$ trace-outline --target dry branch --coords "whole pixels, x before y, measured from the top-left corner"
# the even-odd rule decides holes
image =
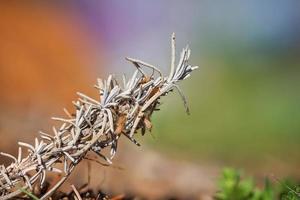
[[[52,195],[64,182],[72,172],[76,165],[85,158],[87,152],[92,151],[109,164],[116,153],[119,137],[124,135],[134,143],[139,145],[133,137],[139,129],[144,136],[145,131],[152,128],[150,117],[159,104],[159,99],[174,89],[178,90],[184,101],[185,106],[188,112],[188,109],[185,98],[179,89],[177,82],[189,77],[191,72],[198,67],[187,64],[190,54],[190,49],[187,47],[183,49],[178,65],[175,68],[175,36],[173,33],[172,38],[172,48],[171,69],[168,77],[164,77],[158,68],[139,60],[130,58],[125,58],[129,61],[132,62],[137,69],[131,78],[127,82],[124,77],[123,83],[124,87],[120,85],[115,77],[110,75],[107,80],[98,79],[98,83],[95,87],[99,90],[100,98],[94,99],[78,92],[79,99],[73,103],[75,107],[75,113],[72,115],[66,110],[66,118],[60,118],[56,117],[52,120],[61,121],[61,127],[53,127],[53,134],[49,134],[40,132],[40,139],[36,138],[33,145],[21,142],[19,142],[18,157],[5,153],[0,154],[12,159],[12,163],[7,167],[0,165],[0,199],[4,200],[23,195],[22,191],[33,191],[34,186],[42,188],[50,172],[53,172],[61,175],[61,179],[39,199],[46,199]],[[146,67],[152,69],[152,73],[148,76],[142,69]],[[110,148],[110,155],[103,155],[102,153],[104,148]]]

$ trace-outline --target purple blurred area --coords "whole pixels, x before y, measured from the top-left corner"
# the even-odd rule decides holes
[[[72,5],[75,13],[83,19],[90,31],[99,39],[98,35],[102,36],[101,40],[105,42],[106,50],[119,59],[128,54],[131,54],[148,59],[158,60],[160,64],[164,62],[169,55],[167,43],[169,34],[175,31],[179,39],[179,44],[184,44],[187,42],[197,51],[201,50],[203,54],[207,54],[207,48],[217,51],[227,43],[232,43],[247,48],[254,48],[259,45],[268,46],[260,43],[267,43],[273,46],[273,52],[277,49],[299,48],[299,23],[300,15],[298,11],[299,6],[299,2],[290,0],[286,1],[257,1],[241,2],[236,0],[223,2],[217,1],[192,1],[188,2],[182,1],[136,1],[123,2],[117,1],[87,1],[89,2],[78,1]],[[65,4],[66,7],[71,5]]]

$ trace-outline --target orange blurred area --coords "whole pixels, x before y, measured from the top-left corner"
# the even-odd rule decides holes
[[[96,79],[100,74],[93,74],[91,69],[89,67],[93,61],[93,47],[89,32],[85,28],[79,17],[70,11],[58,7],[51,4],[47,5],[36,2],[32,3],[16,1],[2,1],[0,4],[0,79],[1,90],[0,95],[0,135],[6,139],[0,141],[0,151],[16,152],[16,145],[17,141],[26,141],[30,142],[37,134],[39,130],[51,129],[53,122],[50,121],[50,116],[57,115],[63,115],[62,108],[72,109],[72,105],[71,101],[76,99],[76,92],[79,91],[92,95],[97,93],[92,87]],[[1,158],[1,163],[6,162],[5,158]],[[99,48],[96,55],[99,57]],[[99,62],[97,66],[101,66]]]
[[[0,81],[1,87],[0,102],[3,107],[12,106],[18,109],[39,104],[45,111],[50,110],[58,105],[69,105],[71,100],[75,99],[75,92],[79,90],[88,91],[92,90],[91,84],[93,84],[90,70],[85,66],[89,64],[89,53],[92,49],[87,45],[91,42],[88,41],[89,35],[81,26],[80,20],[71,12],[51,6],[42,6],[37,3],[14,2],[6,1],[6,3],[1,2],[0,11],[1,15],[0,22]]]

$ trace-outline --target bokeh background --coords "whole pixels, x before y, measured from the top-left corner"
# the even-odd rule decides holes
[[[50,116],[63,115],[62,107],[71,108],[71,100],[76,98],[76,90],[93,96],[97,93],[92,87],[97,77],[105,78],[109,74],[131,74],[134,69],[123,57],[128,56],[138,58],[158,66],[167,74],[170,61],[170,34],[175,31],[177,38],[177,54],[188,43],[192,51],[190,63],[200,66],[190,79],[181,84],[188,99],[192,114],[187,117],[179,97],[175,94],[165,98],[160,111],[153,116],[154,127],[152,133],[140,139],[144,145],[141,150],[125,142],[116,163],[128,169],[121,172],[108,172],[118,179],[124,179],[131,188],[126,188],[127,191],[136,192],[137,185],[143,184],[152,188],[150,194],[158,194],[159,187],[168,186],[167,191],[176,190],[190,184],[199,186],[194,188],[195,191],[213,191],[215,178],[222,167],[231,166],[243,169],[259,177],[272,174],[279,178],[286,176],[300,177],[300,14],[300,2],[296,0],[274,1],[240,1],[236,0],[222,1],[201,0],[197,1],[119,1],[0,1],[0,14],[0,150],[16,154],[16,140],[31,141],[40,129],[47,130],[51,128]],[[106,178],[100,187],[119,192],[124,191],[124,182]],[[180,183],[174,188],[171,179],[178,176]],[[141,194],[149,194],[146,188],[138,190]],[[4,158],[0,158],[2,164],[8,162]],[[128,184],[140,179],[138,183]],[[140,169],[139,177],[135,172]]]

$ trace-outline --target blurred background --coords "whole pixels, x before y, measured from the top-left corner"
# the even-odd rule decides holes
[[[81,91],[92,96],[98,95],[92,87],[97,77],[105,78],[109,74],[131,74],[134,69],[123,57],[128,56],[137,58],[160,67],[164,73],[168,72],[170,60],[170,34],[175,31],[177,38],[177,54],[188,43],[192,51],[190,64],[201,66],[190,79],[180,84],[188,99],[192,115],[187,116],[179,96],[174,94],[165,98],[160,112],[155,113],[153,119],[154,127],[152,133],[139,139],[143,145],[140,149],[124,140],[115,163],[122,166],[125,170],[103,169],[107,175],[103,175],[98,165],[93,165],[93,169],[100,177],[104,177],[100,184],[98,179],[94,180],[95,187],[103,188],[112,192],[122,192],[127,191],[144,195],[164,195],[167,191],[185,192],[189,190],[209,194],[214,190],[215,180],[220,169],[226,166],[241,168],[259,178],[265,176],[274,175],[279,178],[287,176],[300,177],[300,14],[300,4],[299,0],[273,1],[240,1],[236,0],[222,1],[201,0],[197,1],[140,1],[136,0],[124,1],[76,1],[1,1],[0,6],[0,137],[0,150],[16,154],[16,141],[31,142],[39,130],[51,130],[50,116],[63,116],[62,107],[72,108],[71,101],[76,98],[75,91]],[[80,185],[86,176],[83,172],[77,180]],[[4,158],[0,158],[1,163],[8,163]]]

